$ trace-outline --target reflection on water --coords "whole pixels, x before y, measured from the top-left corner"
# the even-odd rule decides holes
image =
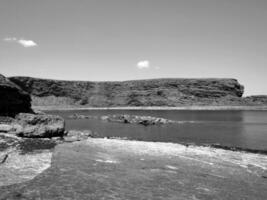
[[[200,144],[216,144],[253,149],[267,150],[267,111],[185,111],[173,110],[175,111],[159,110],[92,110],[85,110],[81,111],[50,111],[50,113],[62,115],[66,120],[66,129],[80,129],[78,130],[88,129],[97,132],[100,137],[126,137],[130,139],[146,141],[155,141],[181,143],[182,142]],[[98,116],[114,114],[120,114],[141,115],[159,117],[184,122],[177,124],[172,124],[157,126],[145,126],[133,124],[112,123],[94,119],[81,119],[77,120],[73,119],[68,119],[68,116],[75,113],[86,115],[94,115]]]

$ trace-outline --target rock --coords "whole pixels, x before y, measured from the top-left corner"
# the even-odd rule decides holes
[[[40,114],[34,115],[36,114],[22,113],[21,113],[16,116],[17,123],[21,126],[21,129],[16,131],[16,134],[20,136],[20,137],[39,138],[44,138],[59,137],[64,135],[65,127],[65,123],[63,118],[59,116],[52,115]]]
[[[92,131],[88,130],[78,131],[80,130],[69,130],[67,134],[64,138],[64,141],[68,142],[72,142],[84,140],[88,139],[88,137],[93,137],[94,135]]]
[[[21,112],[32,112],[31,107],[31,98],[29,94],[24,91],[18,86],[2,75],[0,73],[0,115],[3,116],[10,116],[14,117],[17,114]]]
[[[12,131],[13,127],[12,125],[6,124],[0,124],[0,132],[6,133]]]

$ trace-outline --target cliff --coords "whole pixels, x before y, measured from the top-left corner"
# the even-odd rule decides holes
[[[29,94],[24,91],[18,86],[12,82],[2,75],[0,73],[0,116],[14,116],[18,113],[23,112],[31,112],[31,98]]]
[[[60,105],[82,105],[99,107],[120,106],[179,106],[202,105],[238,105],[242,104],[242,96],[244,88],[234,79],[160,79],[142,80],[115,82],[98,82],[76,81],[67,81],[42,79],[27,77],[10,77],[9,79],[31,95],[33,100],[33,105],[41,106]]]

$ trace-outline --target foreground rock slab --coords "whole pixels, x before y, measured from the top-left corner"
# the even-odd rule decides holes
[[[82,199],[114,199],[118,200],[135,199],[176,199],[182,200],[195,199],[217,199],[221,200],[244,199],[250,199],[265,200],[267,195],[267,182],[266,178],[267,162],[267,156],[263,155],[228,151],[204,147],[187,147],[179,144],[130,141],[112,139],[88,139],[86,141],[62,144],[57,146],[53,155],[51,167],[32,180],[24,183],[8,186],[4,186],[0,188],[0,199]]]
[[[22,154],[18,151],[17,150],[13,150],[13,152],[9,150],[0,152],[0,186],[7,185],[16,184],[31,180],[32,179],[39,174],[45,170],[50,167],[51,164],[52,152],[48,151],[43,151],[38,153],[32,154]]]

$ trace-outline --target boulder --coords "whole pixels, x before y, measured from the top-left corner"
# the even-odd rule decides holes
[[[36,138],[43,138],[60,137],[64,135],[65,127],[65,123],[63,118],[59,116],[54,115],[40,114],[20,113],[15,118],[17,122],[21,127],[16,130],[16,134],[21,137]]]
[[[18,86],[2,75],[0,73],[0,115],[3,116],[10,116],[14,117],[17,114],[21,112],[32,112],[31,107],[31,98],[29,94],[24,91]]]

